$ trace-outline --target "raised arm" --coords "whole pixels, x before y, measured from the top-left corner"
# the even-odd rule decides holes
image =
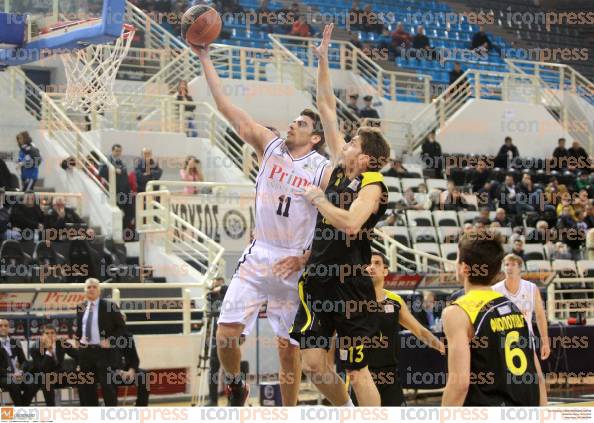
[[[322,41],[318,47],[314,47],[313,50],[318,59],[317,94],[317,106],[323,127],[325,139],[330,151],[331,159],[334,165],[339,161],[345,141],[339,130],[338,120],[336,110],[336,101],[331,82],[328,57],[328,49],[334,24],[326,24],[324,29]]]
[[[216,103],[218,109],[225,117],[243,139],[255,149],[259,162],[261,159],[265,148],[268,142],[276,137],[274,133],[265,127],[259,124],[247,113],[242,109],[232,104],[229,98],[224,94],[221,81],[209,56],[208,47],[192,47],[202,63],[203,70],[207,83]]]

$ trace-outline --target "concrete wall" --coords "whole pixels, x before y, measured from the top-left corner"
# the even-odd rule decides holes
[[[441,144],[443,152],[458,153],[496,154],[503,143],[505,136],[511,136],[514,144],[518,147],[521,156],[528,157],[545,157],[550,155],[556,146],[558,138],[563,137],[567,138],[567,144],[571,144],[572,139],[542,105],[536,105],[527,103],[505,102],[489,100],[471,100],[451,118],[443,129],[438,132],[437,139]]]

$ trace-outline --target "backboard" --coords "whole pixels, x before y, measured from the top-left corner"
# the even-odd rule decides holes
[[[124,0],[0,0],[0,65],[18,65],[37,61],[51,55],[82,48],[91,44],[103,44],[111,42],[121,35],[126,5]]]

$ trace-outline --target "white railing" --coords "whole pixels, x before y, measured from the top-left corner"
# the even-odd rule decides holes
[[[116,205],[115,169],[103,154],[92,142],[70,119],[58,105],[17,67],[10,67],[5,72],[9,78],[0,78],[0,84],[4,84],[4,92],[17,101],[24,100],[25,109],[37,119],[41,121],[41,130],[46,132],[49,137],[60,145],[68,154],[76,159],[78,167],[102,190],[107,197],[111,206]],[[97,173],[99,165],[106,165],[108,170],[109,181],[104,180]],[[95,157],[101,162],[97,164]]]
[[[538,79],[542,92],[541,103],[572,137],[580,141],[583,146],[587,146],[590,153],[594,153],[594,85],[588,80],[568,65],[507,59],[508,67],[519,74],[531,75]],[[572,94],[581,98],[582,102],[566,94]]]
[[[126,3],[125,22],[134,26],[137,30],[141,30],[144,34],[144,47],[149,49],[172,50],[182,50],[186,47],[180,40],[175,37],[168,31],[148,16],[138,7],[127,1]],[[180,19],[180,16],[175,17]]]
[[[411,152],[418,148],[428,134],[443,127],[447,121],[451,117],[459,110],[472,98],[505,101],[518,101],[539,104],[542,100],[544,94],[537,77],[530,75],[525,75],[502,72],[468,69],[457,81],[452,84],[430,104],[424,107],[410,122],[411,132],[409,136],[409,151]]]
[[[594,278],[576,277],[578,278],[562,278],[557,276],[547,287],[547,297],[546,308],[548,320],[553,321],[564,321],[569,317],[579,314],[588,319],[594,318]]]
[[[591,105],[594,105],[594,84],[584,76],[568,65],[555,63],[540,62],[512,59],[506,59],[507,64],[513,67],[517,71],[536,76],[542,81],[545,86],[551,89],[572,93],[581,97]]]
[[[148,191],[144,193],[139,193],[136,198],[136,231],[141,234],[164,234],[164,242],[165,252],[175,255],[185,261],[191,263],[203,276],[203,282],[223,274],[224,270],[224,262],[223,258],[224,248],[205,234],[177,215],[171,209],[170,199],[171,193],[165,190],[160,191]],[[141,235],[141,242],[140,251],[143,252],[145,248],[145,237]],[[144,265],[143,254],[140,255],[140,266]]]
[[[332,40],[328,53],[330,67],[350,71],[364,79],[372,88],[370,95],[376,95],[389,100],[398,101],[404,97],[407,101],[416,101],[426,103],[430,102],[430,89],[431,77],[427,75],[422,75],[411,73],[385,70],[361,50],[348,41]],[[283,45],[308,67],[313,68],[317,67],[317,59],[313,53],[312,47],[318,45],[321,39],[299,37],[287,35],[270,34],[269,37]]]
[[[411,248],[397,241],[380,228],[375,228],[374,233],[377,237],[373,242],[373,247],[383,252],[389,260],[389,268],[390,272],[414,274],[422,273],[437,274],[445,272],[454,272],[456,262],[439,256]]]
[[[169,132],[185,134],[189,137],[206,138],[233,162],[250,180],[254,181],[257,174],[257,160],[252,156],[253,148],[242,139],[221,113],[208,103],[204,102],[197,102],[177,101],[176,96],[166,95],[125,94],[117,95],[119,106],[101,116],[93,112],[88,117],[94,128],[157,132]],[[82,127],[88,124],[83,113],[71,113],[72,120]],[[63,98],[64,94],[52,94],[51,98],[59,101]],[[148,117],[143,113],[149,113]]]

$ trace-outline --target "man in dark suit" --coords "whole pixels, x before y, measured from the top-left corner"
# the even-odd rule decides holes
[[[435,310],[435,296],[433,292],[429,291],[423,291],[423,300],[419,307],[414,307],[413,314],[416,319],[426,328],[431,329],[435,324],[438,316]]]
[[[31,384],[26,384],[24,374],[27,369],[27,361],[22,349],[18,344],[18,341],[9,337],[9,321],[1,318],[0,323],[0,388],[4,391],[8,392],[15,406],[29,406],[36,390],[33,389]]]
[[[41,388],[47,406],[55,406],[55,388],[66,385],[66,380],[60,377],[65,376],[64,362],[65,354],[77,359],[77,354],[73,352],[73,347],[63,340],[58,340],[56,329],[53,325],[48,324],[44,326],[43,332],[38,344],[31,349],[30,354],[33,361],[33,370],[37,376],[35,392]]]
[[[114,368],[117,363],[117,353],[114,346],[116,338],[125,334],[125,323],[117,306],[109,300],[100,299],[100,281],[90,277],[85,283],[86,300],[78,305],[77,312],[77,329],[76,336],[79,341],[79,363],[81,372],[94,375],[91,379],[95,383],[79,383],[79,393],[81,401],[81,406],[98,406],[97,392],[94,386],[97,382],[101,384],[105,406],[117,406],[117,394],[116,387],[108,381],[109,371]]]
[[[137,389],[137,398],[135,406],[140,407],[148,406],[150,387],[148,373],[144,370],[139,368],[139,357],[133,335],[127,331],[118,340],[116,344],[118,356],[118,363],[115,370],[112,374],[112,383],[117,386],[125,386],[136,385]],[[121,313],[124,321],[125,321],[125,314]]]

